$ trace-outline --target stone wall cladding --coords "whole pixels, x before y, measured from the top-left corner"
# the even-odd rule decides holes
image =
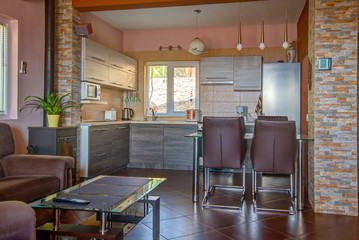
[[[56,6],[55,11],[56,16],[55,25],[55,93],[62,95],[67,93],[71,93],[71,99],[77,104],[76,107],[67,109],[65,116],[62,116],[61,123],[62,126],[72,126],[80,124],[80,108],[78,104],[80,101],[80,87],[81,65],[81,38],[77,36],[74,31],[74,25],[80,23],[80,15],[78,11],[72,8],[72,0],[56,0],[55,2]]]
[[[357,150],[357,61],[358,1],[336,0],[315,0],[315,38],[315,59],[322,57],[332,57],[332,71],[319,71],[317,61],[315,64],[314,109],[314,195],[314,204],[316,212],[352,215],[358,215],[358,192],[357,171],[358,167]]]
[[[72,8],[72,0],[55,0],[55,65],[54,90],[56,94],[61,95],[68,93],[71,93],[69,100],[71,99],[75,103],[75,107],[66,109],[66,115],[61,117],[61,126],[77,126],[80,122],[80,98],[81,80],[80,82],[81,74],[81,38],[74,33],[74,26],[80,22],[80,13],[76,10]],[[79,161],[77,163],[77,171],[76,176],[79,176]],[[77,140],[77,149],[79,149],[80,138],[78,137]],[[79,152],[77,152],[77,159],[79,160],[80,158]],[[77,134],[77,136],[80,136],[79,128]]]

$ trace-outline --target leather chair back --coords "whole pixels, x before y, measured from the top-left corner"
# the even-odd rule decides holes
[[[0,123],[0,159],[3,157],[14,153],[15,147],[13,137],[10,126],[8,124],[4,123]]]
[[[286,116],[261,116],[261,115],[256,119],[260,120],[275,121],[288,121],[288,117]]]
[[[244,136],[243,133],[245,130],[244,121],[243,117],[203,117],[203,161],[204,167],[209,168],[241,169],[244,160],[245,154]]]
[[[282,174],[294,174],[294,166],[297,155],[296,129],[294,121],[277,121],[255,120],[255,135],[252,141],[251,152],[251,158],[254,171],[258,172],[262,172]]]

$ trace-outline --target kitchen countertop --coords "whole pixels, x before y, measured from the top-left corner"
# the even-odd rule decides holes
[[[195,122],[177,121],[162,121],[164,120],[150,121],[138,120],[124,121],[118,120],[120,121],[82,121],[84,122],[80,123],[80,126],[95,126],[102,125],[121,124],[163,124],[184,124],[195,125],[199,122]]]

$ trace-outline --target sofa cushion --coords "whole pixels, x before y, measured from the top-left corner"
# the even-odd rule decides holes
[[[1,158],[7,155],[15,153],[14,152],[15,147],[14,144],[13,137],[10,126],[9,125],[4,123],[0,123],[0,147],[0,158]]]
[[[29,202],[33,201],[59,191],[60,187],[60,181],[57,177],[41,175],[32,176],[28,175],[21,176],[12,176],[0,178],[0,201],[11,200],[16,200],[20,201]]]

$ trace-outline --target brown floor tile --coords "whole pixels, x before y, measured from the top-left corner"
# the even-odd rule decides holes
[[[141,224],[137,224],[124,238],[124,240],[152,240],[152,229],[149,228],[143,224],[139,223]],[[162,236],[160,236],[160,240],[164,240],[166,239]]]
[[[173,218],[160,221],[160,231],[162,236],[168,239],[190,235],[202,232],[208,231],[211,229],[197,222],[191,218],[184,216],[181,217]],[[151,223],[150,225],[144,224],[151,228]]]
[[[238,213],[238,210],[232,210],[212,209],[214,210],[199,213],[192,216],[193,219],[200,223],[213,229],[221,228],[243,223],[246,221],[245,219],[240,217]]]
[[[234,239],[243,240],[275,240],[287,239],[290,237],[273,229],[272,229],[265,227],[264,226],[254,222],[249,222],[237,225],[233,225],[233,226],[221,229],[217,229],[217,231],[230,237]]]
[[[233,239],[216,231],[206,231],[208,232],[204,232],[196,234],[185,236],[177,238],[172,239],[174,240],[229,240]]]

